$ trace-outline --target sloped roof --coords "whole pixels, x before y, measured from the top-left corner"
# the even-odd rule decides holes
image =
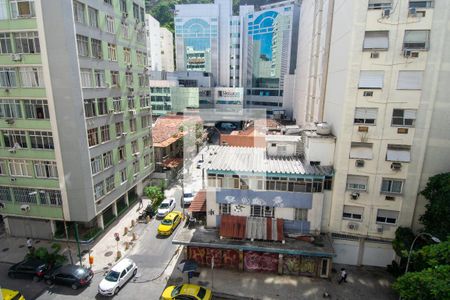
[[[197,192],[188,210],[190,212],[206,212],[206,191],[202,190],[198,192]]]
[[[156,121],[152,129],[152,135],[154,146],[158,147],[164,147],[169,145],[177,140],[184,135],[180,132],[180,128],[185,122],[192,121],[196,121],[201,122],[200,118],[196,117],[179,115],[160,116]]]

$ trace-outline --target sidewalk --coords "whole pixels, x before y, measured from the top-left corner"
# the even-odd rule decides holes
[[[325,291],[331,295],[330,299],[355,300],[365,299],[370,300],[374,299],[393,300],[399,298],[390,287],[393,280],[392,276],[381,268],[367,267],[345,266],[348,273],[347,283],[337,284],[338,273],[333,273],[331,280],[298,276],[282,276],[266,273],[257,273],[243,272],[220,269],[216,269],[212,272],[210,268],[200,268],[200,277],[191,279],[191,283],[198,284],[213,289],[213,292],[218,295],[222,294],[231,299],[256,299],[261,300],[284,299],[324,299],[323,295]],[[182,275],[179,270],[175,268],[169,281],[169,284],[179,284],[183,282],[187,282],[187,274]],[[338,270],[344,266],[335,264],[333,267]]]

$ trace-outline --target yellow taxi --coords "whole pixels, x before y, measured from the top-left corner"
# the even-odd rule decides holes
[[[212,300],[212,294],[211,290],[197,285],[191,284],[184,284],[176,286],[170,286],[165,289],[160,299],[163,300],[186,299],[207,300]]]
[[[6,289],[1,289],[2,294],[3,298],[1,299],[6,300],[25,300],[24,296],[18,291]]]
[[[166,215],[164,219],[163,219],[158,227],[158,234],[161,235],[168,235],[172,234],[172,233],[179,224],[181,222],[182,214],[181,212],[177,211],[173,211]]]

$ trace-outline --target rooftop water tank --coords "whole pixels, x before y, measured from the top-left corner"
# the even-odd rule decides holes
[[[331,124],[330,126],[327,122],[317,123],[317,129],[316,133],[320,135],[330,135],[331,133]]]

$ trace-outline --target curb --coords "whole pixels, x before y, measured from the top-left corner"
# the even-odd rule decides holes
[[[229,300],[257,300],[257,298],[248,297],[238,296],[233,295],[219,292],[213,292],[213,296],[223,298]]]
[[[9,265],[17,264],[15,262],[1,261],[0,262],[2,264],[11,264]]]

